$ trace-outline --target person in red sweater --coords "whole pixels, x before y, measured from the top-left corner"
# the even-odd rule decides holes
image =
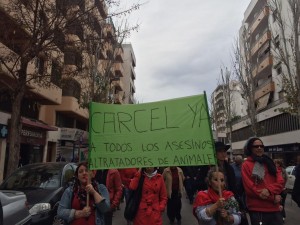
[[[133,178],[138,170],[135,168],[127,168],[123,169],[120,169],[118,170],[120,174],[122,182],[124,193],[125,198],[125,202],[129,201],[128,200],[130,190],[129,189],[129,185],[132,178],[133,180]]]
[[[284,187],[284,180],[280,171],[276,167],[272,159],[264,154],[264,146],[262,140],[256,137],[248,139],[244,147],[245,155],[247,155],[247,159],[242,166],[242,178],[246,196],[246,202],[249,212],[252,225],[283,225],[283,220],[280,210],[280,203],[281,199],[280,194]]]

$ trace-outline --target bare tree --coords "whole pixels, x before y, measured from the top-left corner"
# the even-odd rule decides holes
[[[300,121],[300,51],[299,46],[300,42],[299,38],[300,20],[300,0],[288,0],[284,1],[278,0],[269,0],[269,6],[272,13],[274,22],[271,26],[272,31],[273,29],[272,38],[272,52],[274,59],[276,68],[280,68],[279,72],[281,73],[282,85],[282,89],[285,94],[285,98],[289,105],[288,108],[281,109],[281,111],[289,113],[298,115]]]
[[[254,63],[250,58],[251,47],[248,33],[246,28],[243,28],[241,38],[240,40],[236,40],[235,45],[233,51],[233,59],[232,63],[234,72],[238,81],[240,82],[242,91],[242,97],[246,100],[247,104],[247,112],[249,120],[248,124],[251,128],[252,134],[256,136],[258,135],[259,127],[258,129],[257,115],[255,99],[255,95],[256,83],[255,79],[253,75],[253,71],[255,73],[257,67]]]
[[[77,97],[80,100],[80,87],[75,84],[76,77],[84,77],[82,62],[82,47],[76,43],[80,42],[84,42],[85,36],[83,35],[82,26],[90,26],[90,16],[95,14],[100,6],[105,2],[102,0],[98,0],[89,2],[81,0],[73,1],[66,1],[30,0],[26,1],[22,0],[14,0],[12,1],[2,1],[0,6],[9,19],[1,22],[2,29],[7,32],[1,32],[0,38],[3,45],[0,46],[0,59],[1,71],[8,75],[9,79],[0,79],[4,85],[5,89],[9,94],[12,102],[9,138],[9,151],[7,175],[11,174],[18,166],[20,145],[20,135],[22,127],[21,118],[21,105],[27,92],[29,93],[30,84],[36,83],[40,86],[47,87],[51,86],[54,82],[62,87],[68,85],[74,85],[74,91],[79,93]],[[53,73],[52,66],[54,62],[63,62],[62,57],[68,53],[74,56],[75,65],[68,67],[61,72]],[[103,21],[105,21],[105,17],[95,17],[93,22],[99,24]],[[80,36],[81,40],[74,40],[70,38],[74,32]],[[69,45],[79,47],[74,52],[68,52]],[[130,13],[130,10],[125,10],[124,14]],[[38,69],[31,70],[32,65]],[[108,1],[108,3],[114,3],[117,1]],[[39,62],[37,66],[34,66],[35,62]],[[123,15],[120,11],[117,16]],[[54,77],[55,73],[59,77]],[[132,8],[138,8],[137,4],[136,6]]]

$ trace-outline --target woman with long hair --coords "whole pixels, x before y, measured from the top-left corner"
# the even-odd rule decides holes
[[[88,181],[90,180],[89,176],[93,177],[92,176],[92,172],[88,170],[88,164],[85,162],[81,162],[76,169],[75,174],[75,181],[73,185],[67,188],[64,192],[60,201],[59,206],[57,212],[58,217],[62,219],[66,222],[71,225],[105,225],[104,220],[104,213],[109,211],[110,207],[109,194],[106,187],[102,184],[98,184],[92,177],[91,182]]]
[[[282,215],[280,209],[280,203],[281,199],[280,194],[284,187],[284,179],[282,178],[281,171],[277,169],[272,159],[264,154],[264,145],[261,139],[253,136],[252,138],[248,139],[244,147],[244,152],[247,157],[242,166],[242,179],[245,191],[247,208],[248,208],[252,225],[271,224],[282,225],[283,223]]]

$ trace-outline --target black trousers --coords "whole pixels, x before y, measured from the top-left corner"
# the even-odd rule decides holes
[[[112,225],[113,211],[109,211],[105,213],[104,216],[105,225]]]
[[[174,222],[175,218],[179,221],[181,220],[181,209],[182,205],[181,201],[181,197],[178,192],[179,191],[172,191],[172,194],[170,199],[168,199],[167,206],[167,215],[170,221]]]
[[[276,212],[257,212],[251,211],[249,212],[252,225],[279,225],[283,225],[283,220],[282,215],[280,211]],[[261,224],[260,223],[261,221]]]

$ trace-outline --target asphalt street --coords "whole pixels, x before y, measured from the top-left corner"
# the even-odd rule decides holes
[[[288,194],[286,201],[286,213],[287,217],[286,218],[285,225],[299,225],[300,223],[300,209],[291,199],[290,195]],[[192,205],[190,205],[188,199],[184,198],[182,198],[182,225],[198,225],[196,218],[193,216],[192,211]],[[124,212],[125,203],[121,203],[120,208],[120,210],[117,210],[113,218],[113,225],[126,225],[127,223],[123,216],[123,212]],[[169,225],[169,221],[167,217],[165,212],[163,215],[163,225]]]

